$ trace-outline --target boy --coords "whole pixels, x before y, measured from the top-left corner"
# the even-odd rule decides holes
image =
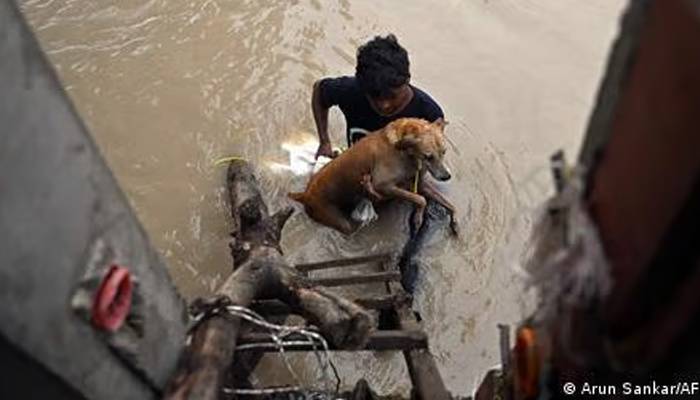
[[[405,117],[421,118],[431,122],[444,117],[441,107],[426,93],[410,84],[409,59],[406,51],[398,42],[393,33],[385,37],[378,36],[358,48],[355,77],[323,78],[314,84],[312,98],[312,108],[320,143],[315,157],[323,156],[332,157],[332,148],[327,129],[329,107],[339,106],[346,120],[346,136],[349,147],[368,133],[382,128],[391,121]],[[402,274],[401,284],[409,293],[413,294],[418,268],[417,256],[431,235],[431,227],[438,220],[443,220],[447,218],[446,210],[436,202],[428,201],[424,222],[418,231],[411,232],[411,238],[403,248],[399,264]],[[455,225],[451,225],[454,233],[457,229]]]
[[[332,157],[332,148],[327,129],[329,107],[339,106],[346,119],[346,136],[349,147],[368,133],[382,128],[391,121],[405,117],[423,118],[431,122],[444,117],[442,109],[428,94],[410,84],[409,59],[406,51],[398,42],[393,33],[385,37],[378,36],[360,47],[357,52],[357,60],[355,77],[347,76],[321,79],[314,84],[312,98],[312,108],[320,143],[316,156]]]

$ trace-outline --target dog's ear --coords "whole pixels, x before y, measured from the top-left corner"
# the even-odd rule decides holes
[[[387,132],[386,134],[389,141],[392,146],[396,146],[399,141],[401,140],[401,136],[398,129],[392,124],[389,125],[384,128],[388,131]]]
[[[445,126],[448,125],[448,122],[443,119],[445,118],[441,117],[440,117],[431,124],[438,126],[441,130],[444,130]]]
[[[411,133],[403,135],[403,137],[394,144],[395,148],[402,150],[415,147],[418,143],[418,137],[414,134]]]
[[[387,129],[387,137],[390,143],[397,149],[404,149],[414,147],[418,142],[418,135],[417,128],[414,122],[409,119],[400,119],[389,124],[385,129]]]

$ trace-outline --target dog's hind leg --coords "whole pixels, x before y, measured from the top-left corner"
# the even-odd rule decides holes
[[[357,227],[341,210],[334,206],[326,206],[320,207],[316,206],[308,210],[309,217],[322,224],[335,229],[346,235],[353,233]]]

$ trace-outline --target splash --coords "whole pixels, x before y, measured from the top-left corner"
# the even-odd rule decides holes
[[[303,132],[295,135],[296,136],[282,143],[280,146],[288,155],[288,159],[286,163],[271,161],[265,162],[266,167],[274,173],[285,173],[289,172],[297,176],[307,175],[313,172],[316,164],[316,154],[319,144],[318,140],[308,133]]]

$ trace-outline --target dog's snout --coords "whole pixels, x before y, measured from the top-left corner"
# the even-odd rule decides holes
[[[451,179],[451,174],[449,170],[446,166],[441,163],[430,163],[428,168],[432,176],[436,179],[440,181],[447,181]]]
[[[450,179],[451,178],[451,174],[447,171],[443,169],[429,168],[429,171],[432,176],[436,179],[440,181],[446,181]]]
[[[444,169],[440,169],[442,170],[434,171],[437,173],[432,174],[437,180],[442,181],[447,181],[452,178],[450,172]]]

